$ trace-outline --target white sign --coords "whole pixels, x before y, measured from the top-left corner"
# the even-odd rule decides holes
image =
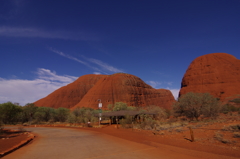
[[[99,103],[99,108],[102,108],[102,103]]]

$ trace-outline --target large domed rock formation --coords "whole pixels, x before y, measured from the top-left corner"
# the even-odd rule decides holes
[[[154,89],[139,78],[133,75],[122,73],[119,73],[107,76],[100,79],[93,88],[89,90],[82,100],[76,105],[75,105],[73,109],[77,107],[88,107],[96,109],[98,108],[98,99],[100,99],[103,104],[103,109],[107,109],[108,104],[113,104],[116,102],[122,102],[127,103],[128,106],[142,107],[146,106],[153,105],[159,106],[167,109],[171,109],[172,104],[175,100],[172,94],[169,90],[161,89]]]
[[[207,92],[220,99],[223,101],[226,97],[229,97],[240,93],[240,61],[233,56],[229,54],[225,53],[213,53],[211,54],[204,55],[197,58],[191,63],[186,72],[182,80],[181,89],[179,95],[180,96],[188,92],[206,93]]]
[[[57,108],[62,107],[66,108],[70,108],[79,103],[84,96],[95,84],[98,80],[107,75],[99,75],[92,74],[88,75],[85,75],[80,77],[75,81],[69,84],[58,89],[44,98],[43,98],[39,100],[34,103],[37,106],[48,107]]]
[[[172,94],[169,90],[161,89],[154,89],[139,78],[135,76],[129,74],[121,73],[110,75],[86,75],[79,78],[74,82],[57,90],[50,94],[46,97],[39,100],[34,103],[37,106],[41,106],[57,108],[62,107],[75,109],[74,108],[78,107],[88,107],[97,109],[100,98],[103,105],[103,109],[107,109],[108,104],[113,104],[116,102],[123,102],[128,104],[128,106],[142,107],[152,105],[154,105],[169,109],[171,109],[172,102],[176,101],[175,100]]]

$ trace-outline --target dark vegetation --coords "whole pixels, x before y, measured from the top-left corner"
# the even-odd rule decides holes
[[[111,120],[118,120],[122,127],[129,128],[143,129],[152,130],[162,130],[170,128],[168,127],[175,128],[180,127],[184,125],[188,122],[200,121],[208,119],[209,120],[213,120],[217,118],[220,113],[228,114],[230,115],[234,112],[238,112],[240,115],[240,109],[239,105],[240,101],[240,98],[229,100],[229,102],[223,105],[219,100],[208,93],[194,93],[190,92],[180,97],[173,105],[173,109],[170,111],[154,105],[142,108],[143,107],[137,107],[129,106],[125,103],[121,102],[117,102],[113,105],[108,105],[107,108],[109,109],[102,112],[115,112],[124,110],[127,111],[137,111],[138,113],[134,115],[130,115],[128,114],[120,116],[102,116],[102,122],[106,121],[108,122]],[[78,125],[85,125],[90,122],[91,124],[98,123],[100,110],[96,110],[89,108],[77,108],[71,111],[66,108],[60,108],[56,109],[47,107],[36,107],[34,104],[30,103],[23,106],[14,105],[13,103],[9,102],[0,104],[0,132],[5,124],[20,124],[24,125],[41,124],[52,124],[57,122],[73,124]],[[234,136],[238,137],[238,133]],[[180,121],[178,123],[175,121]],[[177,131],[181,131],[180,129]]]

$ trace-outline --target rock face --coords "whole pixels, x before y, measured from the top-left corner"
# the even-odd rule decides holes
[[[181,89],[179,95],[180,96],[188,92],[206,93],[207,92],[218,98],[219,98],[223,101],[226,98],[240,93],[240,61],[233,56],[229,54],[225,53],[211,53],[213,54],[208,54],[197,58],[191,63],[186,72],[182,80]]]
[[[154,105],[162,107],[167,109],[171,109],[172,102],[175,100],[172,94],[169,90],[161,89],[155,89],[148,85],[139,78],[135,76],[128,74],[123,73],[119,73],[107,76],[100,79],[93,88],[89,90],[87,94],[84,97],[78,104],[73,107],[73,109],[77,107],[88,107],[96,109],[98,108],[98,103],[100,98],[103,105],[103,109],[107,109],[108,104],[113,104],[116,102],[122,102],[127,103],[128,106],[144,107],[145,106]]]
[[[129,74],[121,73],[110,75],[86,75],[79,78],[74,82],[57,90],[50,94],[46,97],[39,100],[34,103],[37,106],[41,106],[57,108],[62,107],[69,108],[73,109],[77,107],[88,107],[96,109],[98,108],[98,99],[102,99],[101,100],[103,107],[102,109],[107,109],[108,104],[113,104],[116,102],[123,102],[128,104],[128,106],[144,107],[145,106],[154,105],[169,109],[171,109],[171,105],[175,100],[172,94],[169,90],[161,89],[155,89],[148,85],[139,78],[135,76]]]
[[[66,86],[60,88],[47,96],[46,97],[39,100],[34,103],[37,106],[49,107],[56,108],[62,107],[66,108],[70,108],[80,102],[80,101],[84,96],[95,84],[98,80],[105,76],[106,75],[97,75],[91,74],[89,75],[85,75],[80,77],[75,81],[71,83]]]

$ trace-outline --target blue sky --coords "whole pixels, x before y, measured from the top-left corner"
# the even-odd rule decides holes
[[[135,75],[155,88],[163,88],[171,90],[176,98],[180,88],[182,78],[189,64],[196,58],[202,55],[218,52],[225,52],[231,54],[240,60],[240,0],[170,0],[166,1],[156,0],[133,0],[127,1],[101,0],[64,0],[0,0],[0,103],[11,101],[24,105],[44,97],[60,87],[68,84],[85,74],[113,74],[119,72],[123,72]]]

